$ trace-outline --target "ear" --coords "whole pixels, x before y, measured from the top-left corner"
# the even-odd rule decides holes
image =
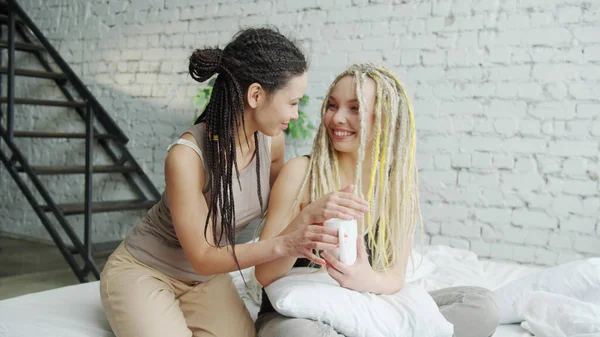
[[[246,97],[248,104],[251,108],[256,108],[258,105],[262,97],[262,86],[258,83],[252,83],[248,88],[247,93],[247,97]]]

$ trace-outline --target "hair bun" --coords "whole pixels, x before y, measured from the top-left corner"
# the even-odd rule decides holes
[[[189,73],[193,79],[199,82],[204,82],[220,71],[222,55],[223,51],[218,48],[208,48],[204,49],[198,49],[193,52],[189,59]]]

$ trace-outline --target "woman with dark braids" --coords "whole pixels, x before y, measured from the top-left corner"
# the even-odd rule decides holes
[[[285,226],[292,229],[264,241],[235,245],[236,234],[254,219],[259,219],[266,210],[271,187],[283,164],[284,139],[282,132],[291,120],[297,118],[299,101],[307,86],[307,65],[304,55],[292,42],[273,29],[244,29],[222,50],[216,48],[196,50],[190,57],[189,72],[194,81],[203,82],[218,73],[209,103],[193,127],[186,130],[176,142],[170,146],[165,165],[166,189],[161,199],[133,229],[122,244],[110,257],[102,273],[100,288],[102,302],[109,321],[117,337],[200,336],[233,337],[255,336],[254,324],[228,273],[283,257],[305,257],[322,264],[323,260],[312,253],[312,249],[333,249],[338,243],[337,233],[318,224],[329,218],[360,218],[366,210],[366,202],[349,192],[351,186],[324,196],[307,207]]]

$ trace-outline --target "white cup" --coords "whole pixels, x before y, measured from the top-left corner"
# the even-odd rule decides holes
[[[355,263],[357,256],[357,220],[344,220],[336,218],[332,218],[323,223],[324,227],[332,228],[338,230],[339,248],[329,252],[344,264],[351,265]]]

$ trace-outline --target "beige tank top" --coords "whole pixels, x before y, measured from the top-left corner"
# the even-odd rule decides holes
[[[168,204],[168,197],[165,190],[162,195],[161,200],[149,210],[145,217],[130,231],[125,240],[126,247],[131,254],[141,262],[171,277],[186,281],[206,281],[214,275],[198,275],[185,255],[175,232]],[[270,192],[270,186],[269,182],[271,158],[270,149],[270,137],[259,133],[259,151],[261,192],[264,209],[261,210],[257,193],[256,156],[252,159],[249,165],[240,172],[241,190],[234,174],[233,195],[235,203],[236,235],[252,221],[260,219],[266,209]],[[199,145],[199,147],[183,138],[170,145],[169,149],[179,144],[193,148],[198,154],[204,164],[206,160],[203,156],[205,141],[205,129],[203,124],[197,124],[184,132],[184,134],[191,134]],[[203,188],[203,193],[208,203],[210,192],[210,182],[211,173],[208,165],[204,165],[205,177],[206,184]],[[205,227],[205,219],[197,221],[199,226]],[[221,233],[217,232],[217,237]]]

